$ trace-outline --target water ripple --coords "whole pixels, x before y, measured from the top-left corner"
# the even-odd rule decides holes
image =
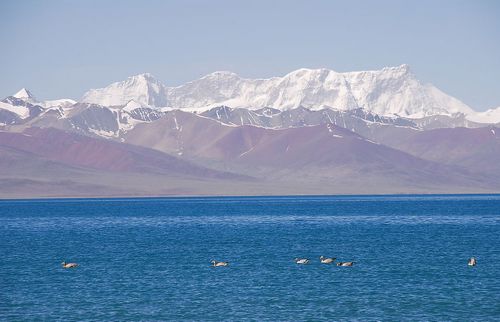
[[[31,229],[35,230],[60,229],[75,227],[82,229],[87,228],[94,229],[112,227],[157,227],[177,225],[228,225],[232,226],[253,225],[286,225],[293,224],[316,225],[342,225],[359,224],[382,225],[500,225],[500,216],[427,216],[423,215],[415,216],[379,216],[375,215],[355,216],[320,216],[286,215],[270,216],[264,215],[242,216],[201,216],[168,216],[146,217],[132,216],[118,217],[42,217],[35,220],[31,218],[2,218],[2,229]]]

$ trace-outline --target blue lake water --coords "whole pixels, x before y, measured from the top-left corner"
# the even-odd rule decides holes
[[[260,197],[48,200],[0,201],[0,320],[204,320],[450,320],[471,321],[500,320],[500,195],[481,195],[477,196],[372,196],[306,197]],[[356,262],[354,267],[339,267],[319,263],[319,255],[336,257],[340,260]],[[230,261],[230,267],[210,268],[210,259]],[[80,263],[77,269],[65,270],[59,265],[63,260]],[[309,257],[312,264],[302,266],[294,264],[294,257]],[[467,267],[467,261],[472,255],[478,259],[477,267]]]

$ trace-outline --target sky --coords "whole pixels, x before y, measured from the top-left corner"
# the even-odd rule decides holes
[[[500,0],[466,1],[453,0],[375,1],[280,1],[261,0],[236,1],[232,0],[112,1],[108,0],[68,1],[55,0],[39,1],[1,0],[0,8],[0,97],[11,95],[24,86],[40,99],[72,98],[79,99],[89,88],[98,88],[140,73],[148,72],[168,86],[176,86],[217,70],[228,70],[248,78],[264,78],[284,75],[298,68],[328,68],[339,72],[380,69],[386,66],[408,65],[419,80],[434,85],[479,111],[500,106]]]

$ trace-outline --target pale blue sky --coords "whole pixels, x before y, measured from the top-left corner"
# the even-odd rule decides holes
[[[231,70],[244,77],[266,77],[282,75],[301,67],[317,68],[324,67],[339,71],[375,69],[407,63],[420,80],[432,83],[444,91],[478,110],[500,106],[500,1],[363,1],[256,1],[181,0],[177,1],[37,1],[1,0],[0,5],[0,98],[12,94],[22,87],[27,87],[41,100],[68,97],[78,99],[89,88],[101,87],[135,74],[149,72],[168,85],[178,85],[217,70]]]

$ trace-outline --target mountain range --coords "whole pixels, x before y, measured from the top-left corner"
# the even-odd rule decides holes
[[[0,197],[156,196],[167,195],[215,195],[381,193],[476,193],[500,191],[500,107],[480,113],[431,85],[419,82],[407,64],[375,71],[339,73],[325,69],[299,69],[284,76],[265,79],[246,79],[230,72],[216,72],[178,87],[167,87],[150,74],[137,75],[100,89],[90,89],[80,100],[64,99],[40,101],[26,88],[0,101]]]

